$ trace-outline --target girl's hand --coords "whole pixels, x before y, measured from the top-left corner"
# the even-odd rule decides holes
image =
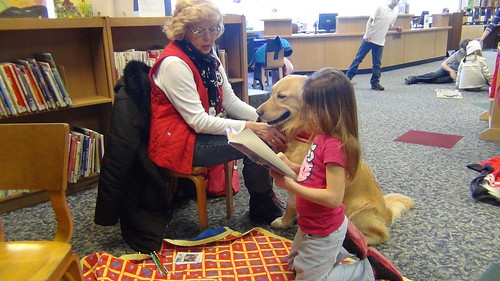
[[[284,153],[280,152],[278,153],[277,154],[278,158],[279,158],[283,161],[284,161],[287,166],[288,166],[297,174],[299,173],[301,165],[299,165],[290,161]]]
[[[276,186],[286,190],[286,182],[285,184],[286,177],[271,170],[270,173],[274,180],[274,185],[276,185]]]
[[[286,145],[287,141],[286,136],[280,132],[274,127],[266,123],[260,122],[255,122],[247,121],[245,127],[250,129],[258,136],[267,143],[274,149],[277,151],[282,151],[286,149]]]

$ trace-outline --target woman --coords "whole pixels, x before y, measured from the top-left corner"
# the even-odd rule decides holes
[[[224,31],[222,14],[214,4],[207,0],[182,0],[177,2],[173,17],[166,24],[166,35],[172,41],[167,45],[150,72],[150,79],[152,83],[151,100],[151,126],[148,153],[151,159],[159,166],[189,174],[192,166],[206,166],[220,164],[233,160],[243,158],[243,154],[227,144],[226,132],[240,133],[244,128],[249,128],[275,149],[284,148],[286,138],[274,128],[266,123],[256,122],[258,116],[254,108],[240,100],[234,93],[223,68],[214,51],[215,41]],[[250,220],[268,223],[282,215],[282,209],[277,203],[272,187],[272,181],[267,168],[253,162],[245,157],[243,173],[245,184],[250,194]],[[219,117],[223,111],[229,118]]]

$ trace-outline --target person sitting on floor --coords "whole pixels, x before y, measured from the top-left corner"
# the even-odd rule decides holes
[[[467,45],[466,52],[466,56],[460,64],[457,72],[457,76],[456,85],[458,89],[468,90],[473,91],[477,91],[481,90],[485,87],[491,86],[492,78],[492,74],[489,69],[487,63],[486,59],[482,56],[481,45],[478,40],[473,40]]]
[[[472,40],[469,39],[464,39],[459,43],[460,49],[455,52],[442,62],[440,67],[437,71],[415,76],[408,76],[405,80],[405,84],[410,85],[410,84],[423,83],[438,84],[451,83],[455,82],[457,75],[458,66],[460,65],[461,60],[465,57],[467,44]]]

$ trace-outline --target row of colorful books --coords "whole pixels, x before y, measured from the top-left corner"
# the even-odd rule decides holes
[[[133,49],[129,49],[124,51],[114,52],[115,72],[115,77],[117,81],[123,74],[123,71],[128,62],[132,60],[144,62],[146,65],[152,66],[156,60],[160,55],[163,49],[155,49],[143,51]]]
[[[100,173],[101,162],[104,151],[104,138],[102,134],[90,129],[86,128],[75,127],[73,126],[69,136],[68,174],[67,178],[69,183],[76,183],[79,179],[91,176]],[[29,192],[29,190],[24,190],[18,189],[16,190],[0,190],[0,198],[12,196]]]
[[[39,53],[34,58],[18,59],[13,62],[0,62],[0,116],[13,116],[24,113],[36,112],[71,106],[72,102],[64,82],[51,53]]]
[[[87,177],[100,172],[101,161],[104,153],[104,138],[102,134],[90,129],[86,128],[73,127],[70,133],[70,141],[68,167],[68,182],[75,183],[81,178]]]

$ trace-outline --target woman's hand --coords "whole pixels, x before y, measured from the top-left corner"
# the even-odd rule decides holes
[[[287,141],[286,136],[280,132],[274,127],[266,123],[260,122],[255,122],[247,121],[245,127],[250,129],[258,136],[264,141],[269,144],[272,148],[278,151],[282,151],[286,149],[286,145]]]

